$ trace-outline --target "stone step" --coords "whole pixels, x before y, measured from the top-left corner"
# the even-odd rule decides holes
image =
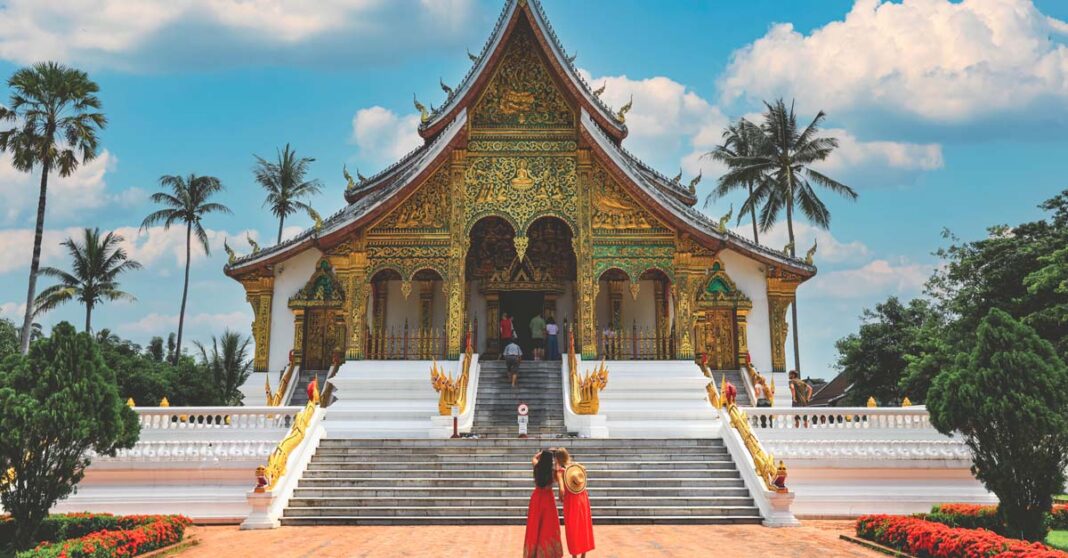
[[[294,498],[343,497],[366,497],[371,496],[405,498],[462,498],[471,496],[529,498],[531,490],[529,481],[526,486],[509,488],[501,487],[466,486],[420,487],[392,486],[381,483],[376,486],[325,486],[307,487],[303,478],[294,492]],[[588,491],[590,497],[621,498],[654,497],[749,497],[748,491],[740,481],[736,481],[740,486],[711,487],[707,486],[692,486],[684,488],[672,487],[591,487]]]
[[[383,525],[525,525],[525,515],[518,516],[403,517],[389,516],[365,516],[359,517],[339,516],[302,517],[298,518],[282,517],[281,525],[290,526],[364,525],[368,526]],[[751,513],[732,516],[676,516],[672,515],[660,516],[606,517],[593,515],[593,523],[601,525],[623,524],[630,525],[645,525],[652,524],[675,525],[689,524],[712,525],[759,524],[762,519],[754,508]]]
[[[531,471],[530,461],[492,462],[449,463],[418,461],[392,461],[388,462],[374,461],[369,462],[364,459],[348,460],[311,460],[307,469],[309,471],[339,469],[350,471],[440,471],[444,470],[451,471],[509,472],[516,471],[529,475]],[[660,462],[628,461],[604,462],[602,467],[590,470],[590,474],[600,475],[609,472],[631,471],[636,472],[701,471],[736,470],[732,461],[692,461]]]
[[[340,478],[356,476],[387,479],[401,477],[424,478],[445,478],[457,480],[465,480],[471,478],[493,479],[497,478],[520,479],[528,482],[533,476],[529,465],[525,468],[514,468],[496,471],[485,469],[448,468],[432,469],[412,469],[399,471],[395,469],[354,470],[346,468],[310,468],[304,473],[304,478]],[[739,478],[738,471],[730,469],[620,469],[601,469],[588,472],[591,479],[625,480],[639,482],[652,478],[662,479],[667,478],[692,479],[709,478]]]
[[[354,476],[350,472],[344,471],[336,475],[305,475],[300,482],[300,486],[306,488],[329,487],[337,488],[348,487],[359,487],[379,488],[387,485],[392,488],[454,488],[459,484],[477,486],[487,488],[503,488],[524,487],[528,489],[532,481],[532,476],[500,477],[458,477],[454,478],[405,476],[381,477],[368,475]],[[629,488],[637,484],[645,488],[730,488],[745,487],[739,475],[719,478],[703,475],[699,477],[664,477],[635,479],[631,478],[594,477],[590,476],[591,483],[595,481],[598,489]]]
[[[418,507],[449,505],[459,507],[484,506],[526,506],[529,502],[529,495],[516,497],[461,497],[447,499],[439,498],[408,498],[367,496],[363,497],[321,497],[313,498],[295,497],[290,500],[290,507],[323,507],[327,506],[346,507],[380,507],[388,505]],[[753,499],[747,496],[720,496],[716,497],[642,497],[630,498],[590,497],[591,510],[616,507],[709,507],[714,506],[737,507],[754,507]]]
[[[337,505],[322,507],[290,507],[285,512],[285,517],[313,517],[334,516],[357,517],[371,516],[418,517],[447,517],[488,516],[506,517],[511,516],[526,516],[527,505],[497,506],[467,506],[451,505],[429,506],[400,506],[346,507]],[[595,514],[601,517],[641,517],[667,515],[676,516],[703,516],[707,517],[720,516],[753,515],[757,510],[752,506],[698,506],[688,507],[666,506],[615,506],[598,508]]]
[[[402,439],[327,438],[320,441],[319,448],[332,447],[347,447],[378,448],[391,451],[400,448],[420,448],[418,449],[464,447],[470,449],[476,449],[488,447],[533,447],[537,445],[520,441],[497,441],[461,439],[457,440],[447,439],[428,440],[424,439]],[[571,438],[566,445],[570,448],[582,448],[662,448],[667,449],[693,447],[725,448],[724,440],[716,438],[688,438],[666,439],[626,438],[594,439],[587,438]]]

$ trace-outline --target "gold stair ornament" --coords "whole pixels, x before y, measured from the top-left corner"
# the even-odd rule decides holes
[[[908,407],[912,406],[912,403],[908,397],[909,396],[905,396],[901,403],[902,408],[903,407]]]
[[[286,369],[281,378],[277,391],[272,391],[269,380],[269,373],[265,374],[265,380],[266,406],[280,406],[284,403],[282,400],[287,390],[295,368],[294,355],[291,350],[289,358],[289,362]]]
[[[466,397],[469,380],[469,372],[473,356],[472,335],[469,329],[466,335],[465,350],[462,360],[460,374],[455,378],[450,376],[439,368],[436,360],[432,363],[431,374],[432,385],[439,396],[439,416],[450,416],[453,407],[457,407],[461,415],[466,409]]]
[[[265,476],[267,481],[265,485],[259,485],[255,488],[255,492],[262,492],[273,489],[286,472],[286,465],[291,453],[304,439],[308,425],[318,406],[319,396],[318,389],[316,389],[311,399],[306,405],[294,418],[290,431],[279,443],[268,459],[267,464],[263,471],[257,470],[257,477],[261,473]]]
[[[136,406],[135,403],[134,399],[131,397],[129,397],[126,403],[128,407],[132,408]]]
[[[171,406],[166,396],[165,395],[161,400],[158,406],[162,408],[166,408]]]
[[[871,395],[867,401],[866,406],[869,408],[874,408],[878,406],[876,401],[874,397],[872,396]]]
[[[570,404],[573,412],[580,415],[596,415],[599,410],[599,393],[607,386],[608,376],[608,371],[604,358],[595,369],[583,375],[579,373],[577,359],[575,352],[573,329],[568,328],[568,353],[570,396]]]

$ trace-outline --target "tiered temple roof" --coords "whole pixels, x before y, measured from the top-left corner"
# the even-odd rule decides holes
[[[467,132],[468,110],[490,78],[509,36],[522,17],[526,17],[559,82],[578,103],[580,116],[577,128],[584,143],[629,192],[655,213],[680,231],[711,247],[734,249],[764,263],[779,266],[806,279],[816,273],[815,267],[799,259],[753,242],[720,227],[706,215],[693,208],[697,200],[693,189],[654,170],[621,146],[628,132],[622,115],[608,107],[581,77],[548,22],[538,0],[508,0],[492,34],[468,73],[442,106],[424,114],[419,131],[425,143],[376,175],[361,179],[345,191],[347,206],[314,227],[285,242],[233,261],[226,268],[227,275],[236,276],[282,261],[309,247],[328,248],[343,241],[348,233],[371,222],[394,208],[435,169],[447,160],[451,148],[464,146]]]

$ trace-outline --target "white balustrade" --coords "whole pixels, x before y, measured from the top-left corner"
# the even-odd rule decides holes
[[[291,424],[294,417],[303,407],[276,407],[258,406],[256,407],[133,407],[138,415],[143,435],[152,431],[184,429],[183,430],[231,431],[264,431],[287,430]]]
[[[755,431],[768,430],[812,429],[833,430],[927,429],[932,429],[928,412],[923,406],[896,408],[840,407],[818,408],[814,407],[792,408],[778,408],[748,407],[743,409],[748,416],[750,424]]]
[[[106,456],[94,455],[93,462],[143,461],[150,462],[177,461],[229,461],[266,460],[277,443],[265,440],[185,440],[183,441],[140,441],[131,448],[117,450],[116,456]]]

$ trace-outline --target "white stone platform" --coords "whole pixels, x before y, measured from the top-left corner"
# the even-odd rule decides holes
[[[608,361],[609,378],[607,387],[600,392],[600,414],[606,417],[608,436],[614,438],[719,438],[722,422],[708,401],[705,386],[710,382],[692,361]],[[597,363],[580,361],[580,370],[584,373]]]

